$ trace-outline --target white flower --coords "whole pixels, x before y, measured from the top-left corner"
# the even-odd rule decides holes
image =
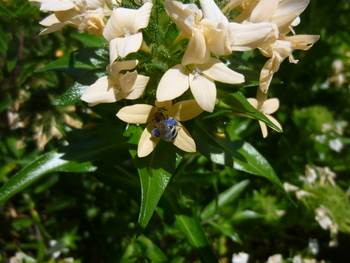
[[[153,4],[150,2],[146,2],[142,7],[137,10],[126,8],[118,8],[114,9],[110,18],[104,30],[103,35],[109,43],[110,59],[110,63],[113,63],[117,57],[123,58],[131,53],[136,52],[140,49],[143,39],[142,34],[139,30],[148,26],[151,11]]]
[[[171,100],[180,96],[190,87],[190,88],[195,99],[202,109],[211,113],[214,109],[216,98],[216,87],[214,81],[232,84],[244,82],[244,77],[243,75],[232,70],[225,66],[220,60],[214,58],[210,58],[205,64],[191,64],[184,67],[180,64],[176,65],[168,70],[163,76],[158,86],[156,95],[158,101],[164,101]]]
[[[343,144],[339,138],[335,139],[329,140],[329,147],[333,150],[339,153],[343,148]]]
[[[100,103],[112,103],[118,101],[122,99],[127,99],[131,100],[139,98],[142,94],[149,80],[149,77],[138,74],[136,70],[132,72],[128,72],[124,74],[119,73],[120,71],[133,69],[137,65],[138,61],[136,59],[131,61],[126,61],[114,63],[107,67],[108,75],[100,78],[93,84],[86,89],[82,95],[81,99],[89,104],[89,106],[94,106]]]
[[[159,102],[155,100],[155,106],[143,104],[137,104],[130,106],[123,107],[117,114],[117,117],[128,123],[139,124],[148,123],[141,136],[138,146],[138,157],[144,157],[150,154],[154,150],[160,139],[152,135],[152,130],[156,127],[152,121],[154,114],[161,109],[165,111],[168,117],[170,117],[177,121],[187,121],[199,115],[203,111],[196,102],[195,100],[188,100],[186,101],[182,101],[172,105],[171,101]],[[179,123],[178,132],[177,137],[171,142],[176,146],[182,150],[188,152],[196,152],[196,146],[194,141],[187,129]]]
[[[283,184],[284,189],[288,192],[297,191],[299,188],[298,187],[293,185],[286,182]]]
[[[41,25],[48,26],[48,28],[44,29],[39,35],[49,34],[58,30],[67,25],[77,27],[79,31],[86,30],[90,34],[102,36],[102,32],[107,21],[105,17],[111,14],[111,10],[103,8],[106,4],[105,0],[33,0],[29,0],[41,3],[41,7],[40,10],[46,11],[52,11],[53,13],[40,22]]]
[[[314,210],[316,214],[315,219],[324,230],[326,230],[330,228],[333,224],[333,221],[325,214],[329,213],[329,211],[326,207],[322,206]]]
[[[249,258],[249,254],[243,252],[239,252],[237,255],[237,253],[233,254],[232,259],[232,263],[247,263]]]
[[[268,259],[267,263],[282,263],[282,261],[283,259],[281,254],[277,254],[270,256]]]
[[[280,123],[273,117],[269,114],[276,112],[279,107],[279,101],[277,98],[273,98],[261,101],[257,99],[253,98],[247,98],[248,102],[254,107],[264,114],[269,120],[279,128],[282,130],[282,127]],[[265,123],[259,120],[259,124],[262,132],[263,137],[266,138],[268,134],[267,127]]]

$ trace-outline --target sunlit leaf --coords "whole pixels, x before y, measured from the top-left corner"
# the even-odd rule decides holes
[[[254,147],[247,142],[239,138],[235,133],[232,127],[227,126],[225,138],[218,137],[210,132],[201,122],[197,122],[197,124],[194,135],[197,145],[198,151],[215,163],[228,166],[243,171],[267,178],[270,181],[275,185],[291,200],[289,196],[286,192],[281,182],[268,162]]]
[[[105,38],[101,37],[102,36],[91,35],[86,32],[82,33],[71,34],[70,36],[80,41],[85,45],[88,47],[96,47],[96,48],[100,47],[104,44],[106,44],[108,43]]]
[[[183,152],[176,147],[171,143],[160,140],[158,144],[153,152],[148,157],[140,158],[135,156],[134,159],[139,173],[141,184],[141,205],[138,222],[139,226],[137,234],[140,235],[148,223],[162,195],[170,180],[170,179],[176,168],[182,159]]]
[[[57,60],[50,63],[46,66],[37,70],[36,72],[43,72],[49,70],[58,70],[66,73],[76,78],[78,78],[85,74],[88,71],[99,68],[105,68],[108,63],[108,54],[106,49],[100,48],[83,48],[68,54]]]
[[[52,172],[58,171],[75,172],[90,172],[95,170],[96,168],[89,162],[80,163],[72,160],[63,159],[64,153],[60,153],[56,150],[53,150],[43,155],[30,164],[24,168],[18,173],[11,178],[5,185],[0,188],[0,203],[2,203],[17,193],[21,191],[30,185],[43,176]]]

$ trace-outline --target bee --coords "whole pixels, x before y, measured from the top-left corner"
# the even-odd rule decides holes
[[[152,121],[155,127],[152,131],[152,135],[157,138],[161,138],[165,140],[166,141],[171,141],[175,139],[178,134],[178,131],[176,126],[180,125],[179,124],[176,120],[170,117],[167,117],[169,116],[162,111],[165,109],[160,108],[153,116]]]

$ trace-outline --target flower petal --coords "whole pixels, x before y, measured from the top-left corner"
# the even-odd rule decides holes
[[[157,110],[157,108],[152,106],[153,105],[141,104],[135,104],[137,105],[127,106],[120,109],[116,116],[123,121],[129,123],[137,124],[141,124],[146,123],[151,121],[153,115]]]
[[[259,120],[259,124],[262,132],[263,138],[266,138],[268,134],[267,126],[264,122],[260,121]]]
[[[57,23],[61,23],[60,22],[57,18],[54,13],[50,15],[45,18],[41,21],[40,20],[39,24],[45,26],[50,26]]]
[[[216,87],[213,80],[208,78],[204,75],[194,76],[195,75],[190,75],[189,80],[192,93],[195,99],[201,108],[209,112],[213,112],[216,100]]]
[[[238,83],[242,83],[246,80],[244,80],[244,75],[241,74],[234,71],[230,69],[218,59],[214,58],[210,58],[208,62],[204,66],[208,69],[204,69],[203,68],[202,73],[210,78],[223,83],[234,84]]]
[[[39,33],[39,36],[48,34],[54,32],[58,31],[59,30],[66,25],[70,23],[67,22],[61,22],[63,23],[58,23],[54,24],[47,28],[43,30]]]
[[[178,130],[178,134],[174,141],[173,140],[174,145],[181,149],[182,150],[188,152],[196,152],[196,147],[195,143],[193,139],[187,130],[184,126],[181,126]]]
[[[119,54],[118,53],[118,49],[117,45],[118,43],[117,38],[113,39],[109,42],[110,61],[110,64],[114,64],[112,63],[117,59]]]
[[[133,33],[139,32],[138,31],[139,29],[146,28],[148,25],[151,12],[153,5],[151,2],[146,2],[142,7],[138,9],[135,18],[133,27],[134,32]]]
[[[279,128],[281,129],[279,130],[283,130],[281,125],[273,116],[267,115],[265,116],[272,122]],[[275,129],[271,127],[271,128],[275,130]]]
[[[255,48],[261,45],[269,40],[273,35],[271,32],[273,25],[267,22],[259,23],[246,24],[242,24],[231,22],[233,23],[229,23],[228,30],[229,37],[232,51],[247,51]]]
[[[179,121],[186,121],[191,119],[197,116],[203,112],[203,110],[198,104],[195,100],[185,100],[187,101],[182,101],[177,103],[172,106],[172,111],[176,114],[173,116],[171,116],[175,119]]]
[[[149,123],[145,129],[144,130],[139,141],[137,152],[138,156],[140,157],[144,157],[148,155],[154,150],[156,146],[159,141],[159,138],[155,138],[151,133],[154,128],[154,127],[153,123]]]
[[[123,94],[129,94],[133,89],[134,84],[136,81],[138,74],[136,70],[132,72],[128,72],[125,74],[119,74],[118,78],[120,87]]]
[[[251,14],[249,21],[255,23],[263,22],[267,22],[270,21],[270,20],[276,11],[279,3],[279,0],[260,0],[259,2]]]
[[[130,70],[135,68],[138,63],[138,60],[131,60],[127,61],[124,61],[118,62],[111,64],[107,67],[107,71],[110,75],[117,76],[118,73],[123,70]]]
[[[299,15],[293,14],[287,14],[285,15],[279,16],[272,20],[271,22],[275,23],[278,27],[278,31],[279,30],[281,34],[286,34],[290,31],[290,27],[293,22],[298,16]]]
[[[311,0],[297,0],[299,1],[291,0],[286,0],[284,1],[279,3],[278,7],[273,17],[274,18],[287,14],[294,14],[299,15],[305,10],[308,5],[310,1]]]
[[[189,87],[189,82],[188,77],[187,73],[186,75],[181,64],[178,64],[168,70],[162,77],[159,83],[157,88],[156,95],[158,101],[164,101],[171,100],[178,97],[184,93]]]
[[[266,99],[268,100],[264,101],[259,110],[266,114],[271,114],[275,112],[276,112],[279,107],[279,100],[276,98],[272,98],[270,99]]]
[[[137,76],[136,80],[133,85],[132,90],[130,93],[125,95],[125,99],[130,99],[130,100],[139,98],[142,94],[143,93],[148,82],[150,78],[146,76],[138,75]]]
[[[221,23],[225,26],[229,25],[228,24],[228,21],[224,14],[223,14],[219,8],[213,0],[200,0],[200,5],[203,12],[204,17],[211,20],[212,21],[217,23]]]
[[[292,46],[293,49],[306,50],[310,49],[312,46],[320,37],[319,35],[296,35],[284,38],[285,40],[290,42]]]
[[[100,78],[96,81],[96,82],[87,88],[84,92],[81,98],[81,99],[89,104],[89,106],[94,106],[101,103],[109,103],[116,102],[116,98],[115,96],[114,89],[109,87],[113,87],[113,84],[108,80],[108,76],[104,76]]]
[[[193,34],[188,45],[188,47],[182,59],[181,65],[185,66],[189,64],[202,64],[206,62],[210,57],[210,53],[208,47],[207,47],[205,38],[203,34],[200,30],[194,28],[193,30]]]
[[[249,18],[251,14],[252,13],[259,2],[260,1],[251,1],[243,10],[236,18],[235,16],[234,22],[241,23],[246,20],[249,20]]]
[[[63,11],[71,9],[75,7],[75,4],[71,1],[43,1],[37,0],[39,1],[31,0],[30,1],[40,2],[41,4],[40,10],[45,12],[50,11]]]
[[[192,29],[195,25],[195,21],[193,18],[193,24],[186,24],[185,21],[189,22],[187,18],[197,13],[198,14],[199,12],[198,7],[194,4],[182,4],[181,2],[175,1],[171,1],[167,0],[164,2],[164,6],[168,14],[179,28],[180,28],[182,32],[186,38],[190,38],[192,35]],[[194,10],[197,10],[198,12],[194,12]]]
[[[217,55],[229,55],[232,53],[229,39],[227,35],[227,29],[222,23],[216,24],[218,23],[214,23],[208,19],[202,19],[200,23],[204,37],[205,37],[206,44],[211,52]]]
[[[124,23],[124,22],[120,16],[119,13],[121,9],[131,10],[132,9],[121,8],[117,8],[112,11],[112,14],[109,19],[104,29],[103,34],[106,40],[110,42],[113,39],[119,37],[123,37],[125,33],[124,28],[125,28]]]
[[[117,38],[113,40],[116,44],[118,56],[122,58],[126,57],[128,54],[136,52],[140,49],[142,42],[142,34],[141,32],[139,33],[121,38]]]
[[[258,105],[258,103],[257,99],[253,98],[248,98],[247,100],[253,107],[257,109]]]

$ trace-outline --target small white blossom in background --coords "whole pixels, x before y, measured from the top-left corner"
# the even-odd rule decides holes
[[[249,258],[249,254],[243,252],[239,252],[237,255],[237,253],[233,254],[232,259],[232,263],[247,263]]]
[[[328,137],[324,134],[322,135],[316,135],[315,138],[316,141],[322,144],[324,144],[327,138]]]
[[[286,182],[283,184],[284,189],[288,192],[293,192],[298,190],[299,189],[298,187],[293,185]]]
[[[325,206],[324,208],[323,206],[316,209],[315,210],[316,215],[315,219],[324,230],[326,230],[330,228],[333,225],[333,221],[325,214],[329,213],[329,211]]]
[[[299,190],[301,191],[297,191],[296,194],[295,192],[297,199],[301,199],[302,197],[310,195],[310,193],[306,191],[302,190]]]
[[[24,253],[22,252],[17,252],[14,257],[11,257],[9,261],[11,263],[23,263],[21,262],[30,263],[35,263],[37,262],[34,258],[30,257]]]
[[[329,78],[326,82],[327,84],[331,83],[335,83],[338,87],[340,87],[344,84],[346,80],[345,76],[342,72],[344,69],[344,64],[342,60],[338,59],[332,62],[332,69],[334,73],[334,75]]]
[[[302,261],[302,257],[299,255],[297,255],[293,257],[292,262],[295,263],[304,263]]]
[[[336,185],[335,180],[336,174],[332,171],[331,171],[329,167],[325,167],[321,168],[322,167],[318,167],[316,168],[319,174],[320,178],[321,184],[324,184],[328,182],[333,185]]]
[[[47,254],[52,255],[52,256],[54,259],[58,258],[61,254],[63,252],[68,252],[69,250],[68,248],[64,248],[62,247],[62,243],[55,240],[50,240],[49,243],[50,247],[47,252]]]
[[[333,150],[339,153],[343,148],[343,144],[339,138],[331,140],[329,140],[329,147]]]
[[[305,173],[305,177],[301,176],[299,178],[300,180],[305,182],[309,185],[311,185],[316,181],[317,177],[317,175],[316,170],[311,167],[307,165],[306,164]]]
[[[311,253],[315,255],[318,254],[319,250],[319,244],[317,239],[314,239],[313,238],[309,239],[309,241],[308,246]]]
[[[271,256],[268,258],[268,259],[267,263],[282,263],[283,258],[281,254],[276,254]]]

